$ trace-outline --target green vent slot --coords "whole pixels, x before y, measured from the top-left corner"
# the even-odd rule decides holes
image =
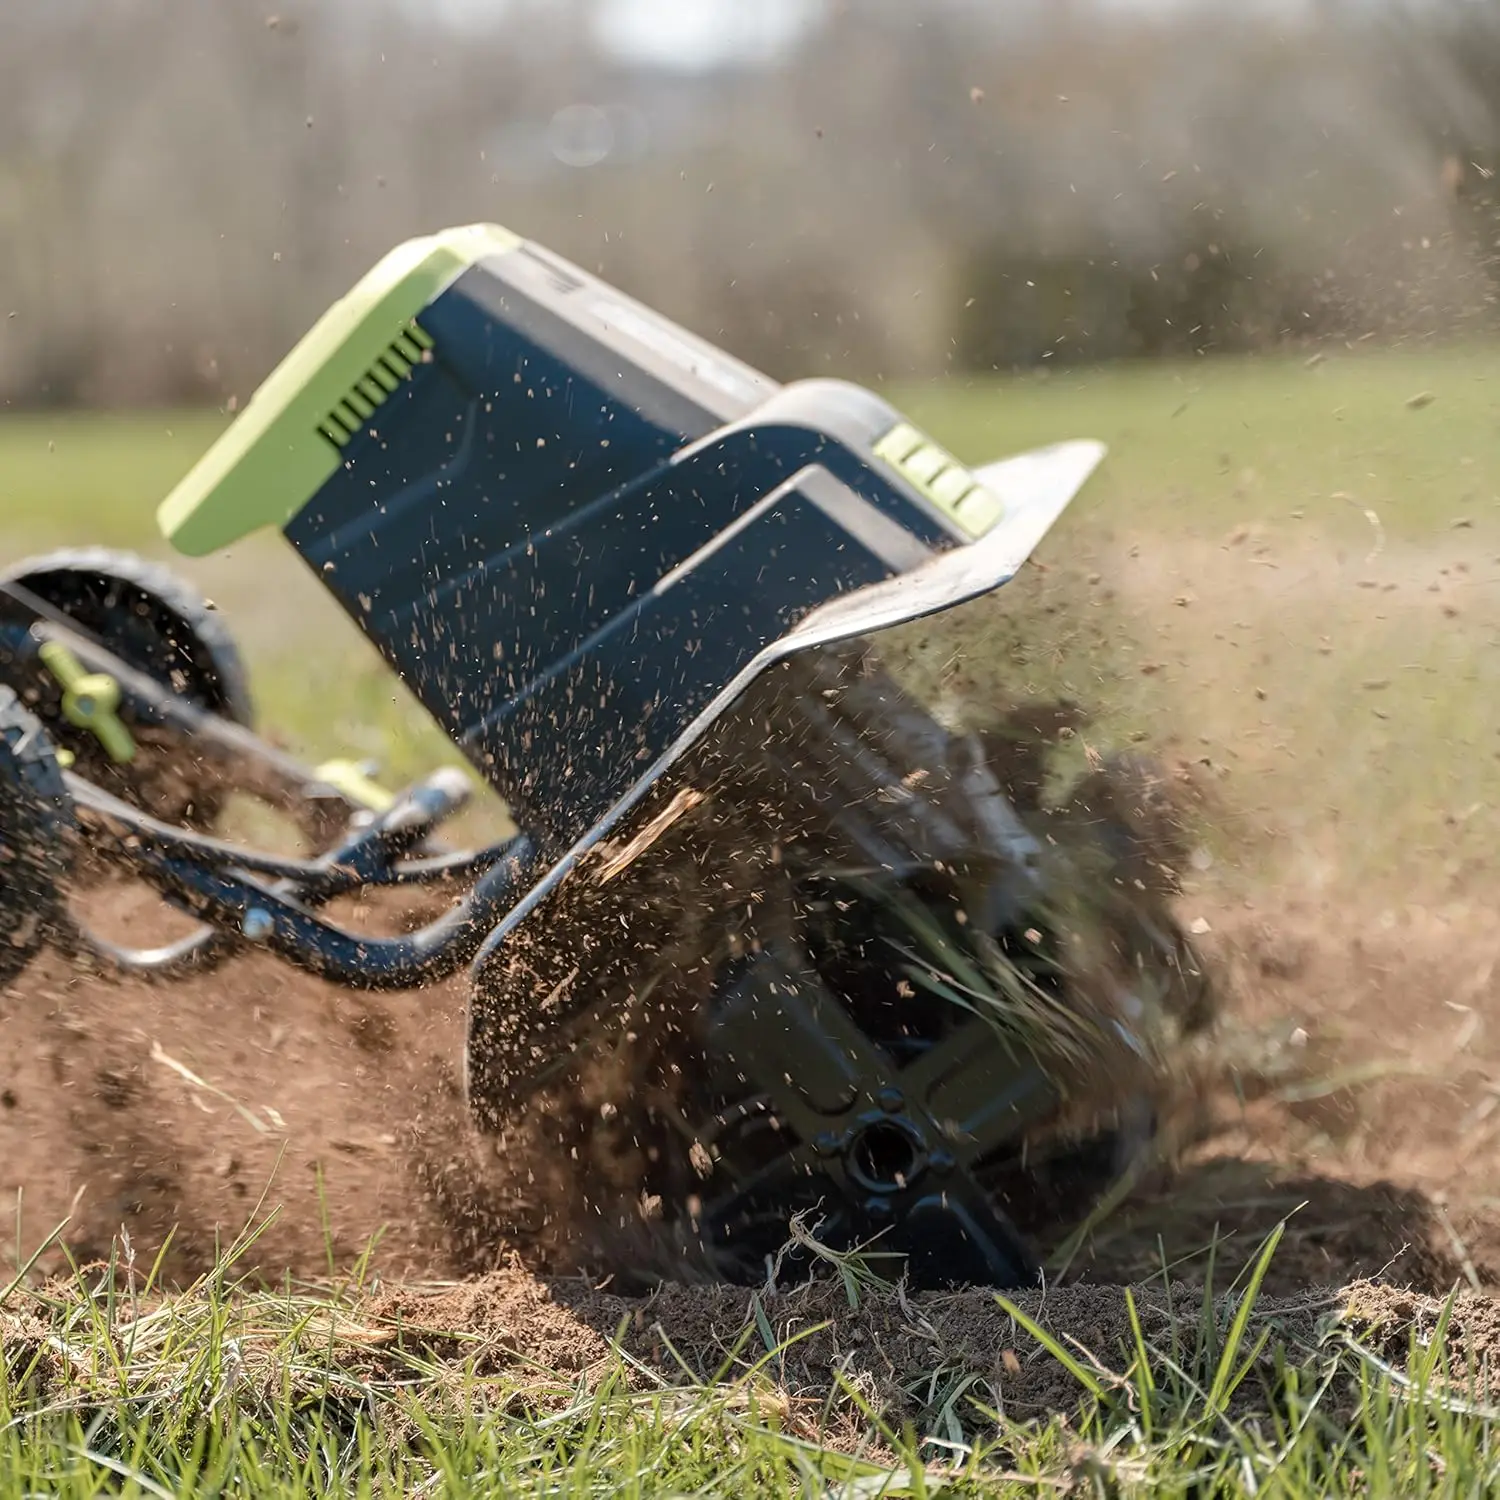
[[[1004,513],[1003,502],[950,454],[909,423],[900,423],[875,444],[874,452],[929,501],[963,529],[973,539],[992,529]]]
[[[342,450],[363,430],[380,406],[410,378],[414,367],[427,359],[435,341],[413,321],[404,328],[378,356],[375,363],[358,379],[318,424],[318,433],[337,449]]]

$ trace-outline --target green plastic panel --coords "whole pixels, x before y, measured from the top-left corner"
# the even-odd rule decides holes
[[[421,312],[472,264],[518,248],[521,238],[496,225],[480,224],[455,228],[404,243],[389,253],[319,320],[259,388],[240,415],[159,507],[158,521],[164,535],[183,553],[199,557],[228,545],[262,527],[285,525],[339,468],[342,449],[433,345],[417,321]]]
[[[874,452],[923,495],[959,525],[973,539],[989,531],[1004,515],[1004,503],[950,454],[912,425],[903,421],[877,442]]]

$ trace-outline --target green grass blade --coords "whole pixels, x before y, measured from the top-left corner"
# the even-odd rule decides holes
[[[1234,1388],[1247,1372],[1243,1369],[1236,1375],[1234,1362],[1253,1314],[1268,1268],[1285,1231],[1284,1221],[1271,1232],[1257,1258],[1247,1287],[1240,1299],[1223,1347],[1218,1353],[1213,1380],[1210,1385],[1207,1404],[1211,1415],[1221,1414]]]

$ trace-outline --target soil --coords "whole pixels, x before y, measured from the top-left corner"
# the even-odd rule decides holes
[[[517,1247],[544,1273],[608,1267],[569,1265],[570,1226],[552,1222],[535,1161],[506,1158],[506,1142],[471,1130],[458,1083],[465,1003],[461,980],[415,995],[354,995],[294,972],[271,956],[250,954],[215,972],[167,986],[100,982],[47,955],[0,997],[0,1193],[15,1204],[16,1252],[25,1256],[66,1220],[61,1240],[76,1258],[104,1257],[122,1230],[147,1260],[164,1247],[167,1279],[188,1281],[261,1215],[275,1215],[239,1263],[242,1272],[303,1277],[347,1269],[374,1244],[373,1264],[385,1278],[451,1278],[490,1271]],[[1213,910],[1198,900],[1204,943],[1232,991],[1235,1028],[1217,1049],[1211,1125],[1094,1232],[1066,1271],[1094,1282],[1159,1275],[1164,1255],[1176,1278],[1201,1279],[1217,1235],[1215,1277],[1228,1276],[1282,1217],[1293,1216],[1271,1277],[1278,1293],[1372,1277],[1436,1293],[1461,1280],[1487,1288],[1500,1283],[1500,1204],[1483,1171],[1500,1135],[1500,933],[1480,908],[1374,915],[1366,921],[1326,910]],[[113,890],[116,923],[144,925],[154,904],[141,892]]]
[[[1078,1381],[990,1292],[978,1289],[904,1296],[876,1290],[851,1302],[840,1284],[823,1281],[776,1293],[738,1288],[665,1286],[651,1296],[627,1300],[579,1279],[542,1280],[514,1264],[458,1287],[404,1288],[378,1295],[360,1309],[360,1317],[405,1356],[464,1363],[478,1375],[522,1374],[538,1367],[565,1379],[610,1367],[615,1347],[624,1347],[641,1371],[711,1382],[759,1368],[774,1379],[784,1425],[806,1439],[838,1442],[836,1412],[846,1406],[856,1442],[868,1445],[869,1431],[833,1374],[893,1421],[921,1424],[960,1388],[984,1406],[1016,1422],[1075,1411],[1081,1394]],[[1279,1355],[1318,1360],[1339,1336],[1356,1340],[1370,1355],[1402,1364],[1414,1338],[1428,1341],[1445,1315],[1455,1371],[1491,1369],[1500,1353],[1500,1308],[1491,1297],[1465,1290],[1449,1300],[1367,1278],[1339,1288],[1311,1287],[1257,1298],[1245,1343],[1271,1335],[1229,1408],[1232,1418],[1266,1410]],[[1173,1347],[1182,1361],[1203,1332],[1204,1288],[1164,1278],[1126,1287],[1083,1283],[1011,1294],[1008,1301],[1083,1365],[1104,1375],[1127,1370],[1136,1356],[1136,1335],[1163,1363]],[[1222,1341],[1237,1304],[1222,1294],[1211,1301],[1216,1338]],[[1333,1394],[1353,1407],[1359,1395],[1352,1385]],[[767,1367],[766,1338],[780,1351]]]
[[[422,1177],[443,1181],[442,1165],[428,1158],[459,1110],[453,1070],[461,1051],[461,994],[440,988],[401,1002],[346,993],[289,971],[270,956],[250,955],[222,970],[161,987],[139,982],[102,983],[49,954],[0,998],[7,1047],[0,1061],[0,1192],[17,1203],[22,1247],[29,1250],[66,1219],[64,1239],[77,1257],[103,1256],[122,1229],[148,1257],[166,1245],[168,1279],[191,1279],[268,1208],[277,1210],[244,1269],[307,1275],[350,1263],[380,1233],[379,1258],[392,1274],[458,1270],[462,1257],[445,1248],[448,1237]],[[150,907],[149,898],[117,891],[121,907]]]
[[[521,1267],[509,1267],[458,1288],[395,1291],[376,1298],[362,1312],[368,1323],[395,1328],[405,1348],[449,1360],[463,1350],[481,1375],[501,1373],[534,1361],[561,1375],[586,1374],[609,1363],[616,1341],[643,1364],[708,1382],[765,1360],[763,1320],[781,1353],[773,1369],[780,1391],[793,1406],[806,1399],[814,1412],[827,1405],[835,1368],[875,1407],[900,1417],[917,1417],[928,1383],[961,1372],[985,1382],[1003,1413],[1019,1421],[1076,1406],[1078,1385],[988,1291],[864,1296],[853,1306],[838,1282],[813,1282],[776,1295],[724,1286],[710,1288],[667,1285],[652,1296],[627,1300],[579,1280],[539,1281]],[[1015,1294],[1010,1300],[1025,1315],[1108,1370],[1129,1364],[1132,1333],[1124,1291],[1118,1286],[1077,1285]],[[1316,1292],[1266,1300],[1259,1309],[1262,1322],[1272,1322],[1284,1340],[1312,1349],[1322,1320],[1350,1305],[1345,1295]],[[1147,1345],[1167,1347],[1173,1324],[1194,1315],[1202,1300],[1196,1287],[1161,1282],[1131,1288]],[[1357,1305],[1358,1324],[1378,1336],[1394,1316],[1381,1287],[1363,1283]],[[1469,1319],[1484,1338],[1496,1332],[1469,1308]],[[1406,1295],[1413,1317],[1422,1302]],[[446,1331],[464,1330],[462,1345]]]

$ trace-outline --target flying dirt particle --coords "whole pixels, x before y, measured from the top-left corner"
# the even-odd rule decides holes
[[[1418,410],[1426,407],[1436,400],[1435,394],[1429,391],[1423,391],[1409,397],[1405,403],[1408,409]]]
[[[1174,603],[1177,607],[1186,608],[1194,602],[1195,596],[1190,593],[1186,593],[1174,597]]]
[[[1472,529],[1474,524],[1472,518],[1468,517],[1460,517],[1453,520],[1450,525],[1450,529]]]
[[[398,1035],[396,1024],[390,1014],[374,1005],[367,1005],[358,1010],[348,1021],[348,1030],[355,1045],[365,1052],[381,1054],[389,1052],[397,1045]]]
[[[1305,368],[1312,369],[1324,362],[1327,356],[1321,352],[1316,352],[1305,361]]]
[[[1206,918],[1198,917],[1189,924],[1189,932],[1195,936],[1202,936],[1210,934],[1213,930],[1211,925]]]
[[[1254,691],[1256,698],[1261,701],[1265,701],[1268,696],[1267,690],[1263,687],[1256,687]]]
[[[106,1107],[113,1110],[119,1110],[127,1108],[137,1093],[137,1081],[127,1074],[111,1069],[102,1069],[95,1075],[95,1087],[97,1096]]]
[[[1367,691],[1382,691],[1390,686],[1390,679],[1386,678],[1373,678],[1362,681],[1362,687]]]
[[[983,103],[986,97],[984,88],[975,86],[970,88],[969,95],[971,103],[977,105]]]
[[[1446,604],[1442,606],[1442,612],[1444,616],[1450,619],[1459,617],[1461,611],[1458,606],[1451,604]]]

